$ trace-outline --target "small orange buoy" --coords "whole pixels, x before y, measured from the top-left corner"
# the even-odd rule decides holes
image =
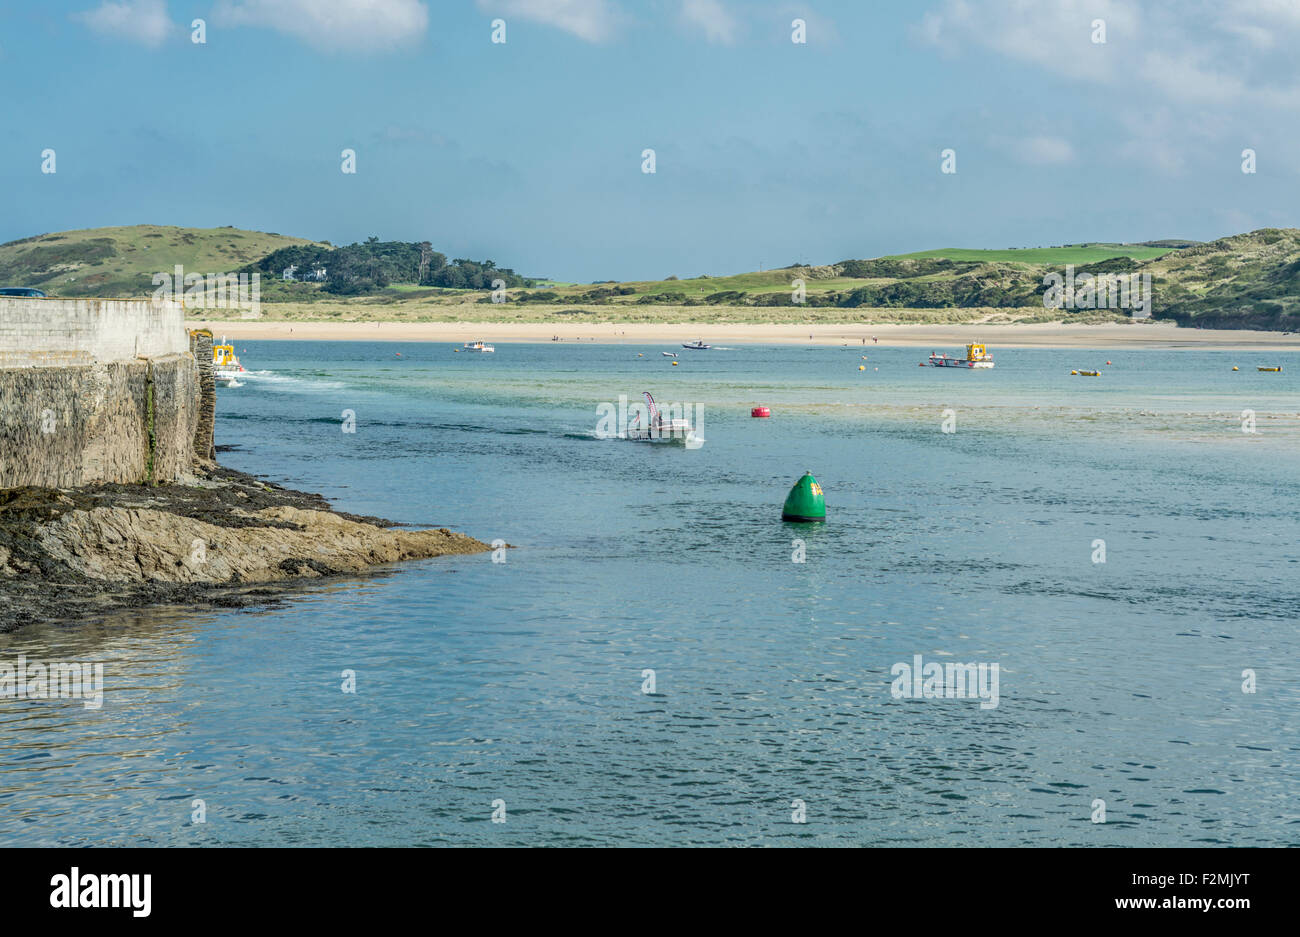
[[[751,417],[756,418],[767,418],[771,416],[770,409],[765,406],[758,406],[751,409]]]
[[[678,362],[677,361],[673,361],[671,362],[672,366],[678,366]]]

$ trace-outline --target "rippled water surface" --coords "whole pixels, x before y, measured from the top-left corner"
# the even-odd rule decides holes
[[[341,509],[509,541],[505,564],[484,555],[426,561],[299,588],[271,607],[238,611],[163,609],[0,637],[0,660],[102,661],[105,703],[0,699],[0,842],[7,844],[313,844],[1298,845],[1297,706],[1300,701],[1300,355],[1275,353],[999,350],[993,372],[949,372],[916,367],[930,349],[751,347],[680,353],[676,368],[651,346],[498,345],[496,355],[455,354],[447,344],[246,342],[238,350],[252,372],[243,387],[219,391],[217,435],[225,464],[329,496]],[[596,405],[644,391],[701,407],[702,449],[597,439]],[[995,709],[962,699],[893,699],[890,668],[919,654],[927,661],[998,663],[1001,695]],[[806,468],[825,485],[830,522],[814,528],[779,521],[784,494]],[[343,670],[356,671],[356,694],[341,692]],[[749,419],[754,404],[771,406],[772,420]],[[805,803],[807,823],[791,823],[794,800]],[[345,409],[355,412],[356,433],[340,432]],[[796,537],[805,541],[806,563],[791,562]],[[506,823],[490,822],[496,800],[505,801]],[[1070,369],[1096,367],[1102,378],[1070,377]],[[643,671],[654,670],[655,693],[643,693]]]

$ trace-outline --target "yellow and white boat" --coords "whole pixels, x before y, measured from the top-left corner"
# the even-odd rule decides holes
[[[978,369],[989,369],[994,367],[993,355],[987,351],[986,346],[982,343],[971,343],[966,345],[966,356],[963,360],[944,354],[932,353],[929,359],[929,365],[936,367],[944,367]]]
[[[1261,372],[1280,372],[1283,370],[1282,366],[1260,366],[1256,369]]]
[[[213,362],[215,382],[220,385],[235,387],[242,386],[237,379],[246,372],[235,353],[234,345],[229,344],[213,344]]]

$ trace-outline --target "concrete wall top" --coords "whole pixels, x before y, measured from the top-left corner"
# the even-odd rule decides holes
[[[0,297],[0,366],[44,366],[85,363],[89,361],[121,361],[189,352],[189,345],[182,304],[171,301],[153,300]]]

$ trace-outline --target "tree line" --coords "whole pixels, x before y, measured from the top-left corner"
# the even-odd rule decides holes
[[[370,293],[398,283],[452,289],[494,289],[494,281],[504,281],[505,287],[533,287],[536,281],[520,275],[510,268],[499,267],[491,260],[452,259],[449,263],[444,253],[433,250],[430,242],[381,241],[373,236],[363,242],[337,247],[325,245],[299,245],[281,248],[269,254],[246,269],[277,277],[288,267],[295,267],[295,278],[301,278],[321,269],[326,271],[322,290],[343,296]]]

